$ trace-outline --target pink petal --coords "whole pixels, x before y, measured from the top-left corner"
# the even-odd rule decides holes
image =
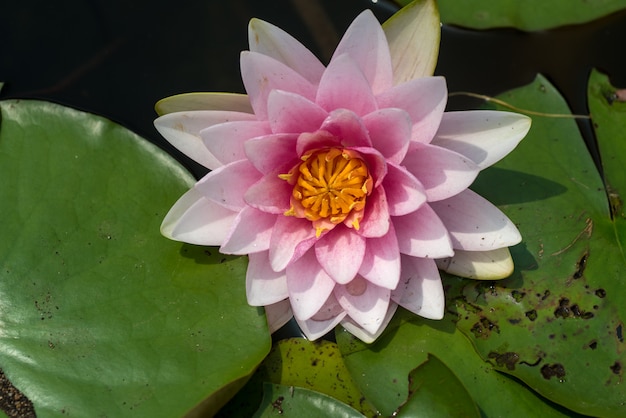
[[[436,211],[450,233],[453,247],[457,249],[472,251],[485,251],[515,245],[521,241],[521,237],[515,225],[497,208],[485,199],[468,189],[448,199],[431,203],[432,208]]]
[[[246,155],[252,164],[262,173],[267,174],[275,171],[280,168],[285,167],[285,173],[296,164],[300,162],[296,154],[296,147],[297,135],[291,134],[275,134],[261,137],[253,138],[245,142],[244,147]]]
[[[316,103],[328,111],[339,109],[347,109],[352,111],[359,115],[365,115],[377,109],[376,102],[368,81],[354,61],[346,54],[333,58],[323,75],[317,91]]]
[[[260,174],[248,160],[241,160],[216,169],[208,174],[195,184],[195,188],[207,198],[229,209],[236,211],[242,210],[246,205],[243,197],[249,187],[258,181],[261,177],[261,172]]]
[[[313,102],[303,97],[296,94],[279,90],[274,90],[269,94],[268,103],[268,119],[273,133],[290,133],[313,132],[319,129],[319,128],[328,115],[326,111]]]
[[[270,133],[268,122],[252,121],[237,121],[224,123],[210,127],[201,131],[200,135],[205,146],[214,157],[221,163],[225,165],[238,160],[245,159],[244,143],[251,138],[266,135]]]
[[[412,141],[424,143],[430,143],[438,129],[447,101],[447,90],[445,79],[441,77],[425,77],[412,80],[396,86],[390,90],[378,96],[377,100],[379,108],[400,108],[408,112],[411,118],[413,124],[412,129]]]
[[[305,47],[298,41],[290,35],[281,29],[267,22],[257,19],[252,19],[249,24],[248,30],[248,34],[250,50],[271,57],[276,60],[281,62],[297,72],[312,83],[317,84],[319,81],[325,68],[323,64]]]
[[[341,323],[344,328],[353,335],[368,344],[374,342],[384,331],[393,317],[397,309],[397,304],[390,301],[388,310],[382,323],[379,328],[375,333],[371,333],[357,325],[351,318],[345,318]]]
[[[278,216],[272,235],[270,242],[270,246],[269,255],[272,268],[276,271],[282,271],[291,263],[295,261],[303,255],[307,250],[313,246],[316,240],[315,234],[315,230],[312,226],[311,222],[305,219],[297,218],[290,216]]]
[[[315,100],[316,90],[315,86],[298,73],[283,63],[265,55],[254,52],[242,51],[240,62],[242,79],[254,111],[258,118],[264,120],[268,118],[268,96],[272,90],[282,90],[294,93],[304,97],[312,101]]]
[[[382,187],[377,187],[367,199],[366,205],[363,218],[360,223],[359,234],[367,238],[383,237],[387,233],[390,227],[390,217],[385,193]]]
[[[436,146],[428,144],[414,144],[402,163],[423,184],[429,202],[445,199],[461,192],[470,186],[479,173],[479,168],[468,158],[461,154]]]
[[[326,131],[323,130],[319,130],[311,133],[305,132],[299,135],[296,146],[296,153],[300,156],[309,151],[325,148],[338,147],[342,147],[341,138],[337,137]]]
[[[313,341],[322,337],[332,330],[346,315],[346,313],[336,300],[335,296],[331,293],[328,299],[316,314],[311,318],[303,321],[296,318],[298,324],[305,335],[309,340]]]
[[[387,173],[387,163],[383,155],[373,148],[367,147],[354,147],[350,149],[358,152],[363,160],[365,161],[368,167],[370,175],[373,177],[374,183],[374,187],[378,187],[384,179]]]
[[[245,207],[239,214],[236,219],[229,235],[220,248],[220,252],[224,254],[235,254],[242,255],[255,253],[269,250],[271,233],[276,220],[277,215],[265,213],[252,207]]]
[[[214,125],[232,121],[256,120],[256,118],[253,114],[225,111],[190,111],[172,113],[159,117],[154,121],[154,125],[161,135],[179,150],[195,161],[208,168],[213,170],[223,165],[205,146],[200,137],[200,131]]]
[[[255,253],[249,255],[248,269],[246,273],[246,292],[248,304],[252,306],[262,306],[274,304],[286,299],[289,295],[285,271],[277,272],[271,269],[268,256],[268,251],[263,252]]]
[[[338,283],[343,284],[347,283],[355,277],[363,261],[366,245],[366,239],[358,234],[352,229],[342,226],[338,226],[324,235],[315,245],[315,252],[317,259],[328,275]]]
[[[294,315],[298,320],[307,320],[317,313],[322,307],[335,286],[334,280],[325,272],[316,259],[314,251],[307,251],[304,255],[287,267],[286,271],[287,277],[287,284],[289,292],[289,297]]]
[[[365,254],[359,273],[361,275],[369,281],[381,287],[389,289],[394,289],[398,284],[400,277],[400,255],[397,238],[393,227],[393,225],[385,236],[378,238],[371,238],[367,239]]]
[[[284,180],[280,179],[277,172],[263,176],[258,182],[248,188],[243,198],[247,204],[264,212],[278,215],[283,214],[290,209],[290,197],[292,193],[293,187]]]
[[[375,334],[383,324],[389,306],[390,298],[390,290],[376,285],[362,278],[358,277],[347,285],[336,285],[334,293],[340,304],[351,318],[361,327],[371,334]]]
[[[328,132],[341,140],[341,145],[345,147],[371,147],[371,142],[367,130],[360,117],[350,110],[342,109],[332,110],[320,128]]]
[[[404,168],[390,163],[387,166],[388,172],[383,183],[388,202],[389,212],[391,216],[401,216],[415,211],[427,200],[424,188],[420,182],[410,173]]]
[[[290,303],[288,299],[286,299],[279,302],[270,305],[266,305],[265,308],[266,317],[270,333],[273,333],[279,329],[287,323],[293,316]]]
[[[498,161],[514,149],[529,130],[531,125],[531,119],[526,116],[510,112],[506,112],[481,110],[477,111],[449,112],[444,113],[438,132],[433,140],[433,144],[455,151],[466,156],[475,162],[481,170]]]
[[[408,149],[411,137],[412,123],[408,113],[401,109],[388,108],[384,109],[380,109],[364,116],[362,119],[367,130],[373,146],[376,149],[389,161],[396,164],[400,164],[404,158]]]
[[[414,257],[402,255],[402,270],[400,283],[396,290],[392,290],[391,297],[398,304],[408,310],[416,314],[429,319],[442,319],[444,315],[445,301],[445,296],[441,280],[437,266],[434,260]]]
[[[370,85],[372,90],[375,94],[391,88],[393,79],[391,60],[387,40],[379,22],[370,10],[366,10],[357,17],[348,28],[336,49],[330,64],[337,58],[344,54],[349,55],[351,59],[355,61],[367,79]]]
[[[415,257],[432,258],[451,257],[454,253],[450,237],[445,225],[432,208],[428,204],[424,204],[418,210],[407,215],[393,218],[393,222],[398,241],[400,252]]]
[[[161,227],[161,233],[167,238],[192,244],[220,246],[226,238],[237,215],[237,211],[232,211],[207,199],[193,187],[177,201],[164,218]]]

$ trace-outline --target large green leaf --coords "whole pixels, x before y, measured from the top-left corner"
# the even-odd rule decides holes
[[[409,399],[409,376],[411,371],[426,361],[430,352],[436,355],[458,378],[485,417],[521,417],[540,416],[546,418],[572,416],[556,409],[523,385],[498,372],[476,354],[470,342],[454,325],[456,317],[448,314],[442,321],[425,320],[400,308],[384,333],[377,341],[370,345],[361,342],[346,331],[338,331],[337,342],[341,349],[347,366],[357,384],[367,398],[371,402],[382,412],[383,416],[390,416],[400,409]],[[438,389],[443,393],[449,392],[450,388],[442,384]],[[457,409],[451,413],[460,414],[465,411]]]
[[[104,119],[45,102],[27,101],[0,101],[2,116],[0,128],[0,216],[3,225],[0,243],[0,366],[14,385],[33,401],[38,416],[179,416],[200,403],[209,412],[219,407],[244,381],[271,348],[263,311],[248,306],[245,299],[245,259],[224,257],[215,250],[171,242],[159,235],[159,224],[172,203],[194,182],[169,156],[127,130]]]
[[[529,109],[547,115],[534,117],[531,131],[514,152],[495,166],[482,173],[472,188],[500,206],[518,226],[524,241],[511,250],[517,268],[510,278],[496,282],[479,282],[449,277],[445,278],[448,312],[442,322],[425,321],[401,312],[378,342],[370,346],[358,343],[344,333],[338,334],[338,341],[350,370],[362,391],[384,413],[391,413],[408,398],[404,383],[411,369],[424,361],[427,353],[434,353],[455,373],[486,416],[554,416],[579,413],[596,416],[619,417],[626,414],[626,392],[623,381],[626,348],[624,336],[626,265],[623,252],[624,233],[620,194],[626,184],[622,161],[625,155],[623,128],[626,124],[623,104],[606,99],[615,97],[615,90],[595,73],[590,88],[592,99],[590,104],[599,136],[616,217],[611,218],[606,191],[573,118],[555,118],[553,114],[570,114],[566,103],[546,79],[540,76],[531,84],[503,95],[498,98],[520,109]],[[524,382],[527,387],[503,376],[498,371],[514,376]],[[569,408],[569,413],[546,401],[542,397]]]
[[[619,10],[626,8],[626,0],[496,0],[439,0],[438,3],[443,23],[463,26],[476,29],[481,29],[499,27],[514,27],[529,31],[546,29],[564,25],[575,24],[587,22]],[[400,0],[399,4],[407,4],[410,0]]]
[[[524,241],[512,250],[517,269],[511,278],[498,282],[467,284],[456,294],[459,317],[457,325],[473,342],[481,356],[503,371],[518,377],[547,398],[581,413],[603,416],[624,416],[626,393],[622,384],[622,365],[626,360],[622,329],[626,311],[622,302],[625,296],[626,266],[620,246],[620,232],[610,218],[607,198],[602,182],[573,120],[535,116],[530,134],[512,154],[478,179],[473,188],[501,207],[520,228]],[[567,106],[556,90],[541,76],[532,84],[504,95],[499,98],[520,108],[549,113],[569,114]],[[566,190],[558,190],[553,184],[564,186]]]
[[[358,389],[355,384],[343,361],[341,354],[336,344],[328,341],[311,342],[301,338],[292,338],[276,342],[269,354],[261,364],[246,386],[220,412],[221,417],[248,417],[256,410],[261,399],[264,382],[309,389],[332,397],[361,412],[366,416],[374,416],[378,413]]]
[[[307,389],[298,387],[279,385],[267,383],[264,387],[264,396],[260,408],[254,416],[256,418],[274,417],[289,418],[317,418],[321,417],[344,418],[365,418],[360,413],[346,405],[327,395]]]
[[[444,418],[459,417],[468,418],[481,417],[478,409],[465,388],[450,369],[433,355],[429,355],[428,360],[410,373],[408,381],[409,385],[409,399],[407,403],[401,406],[398,412],[398,416],[408,417],[415,416],[420,416],[432,418]]]

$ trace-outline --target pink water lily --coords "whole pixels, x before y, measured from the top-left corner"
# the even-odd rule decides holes
[[[370,10],[359,15],[347,30],[327,67],[293,37],[267,22],[253,19],[249,27],[250,50],[241,54],[241,72],[247,95],[210,94],[188,98],[185,110],[160,116],[154,123],[163,136],[189,156],[212,170],[177,202],[163,221],[162,233],[169,238],[195,244],[219,246],[222,253],[250,256],[246,279],[248,303],[265,307],[272,330],[293,316],[309,339],[317,339],[339,324],[364,341],[372,342],[383,330],[399,305],[425,318],[440,319],[444,313],[444,295],[438,267],[467,277],[502,278],[512,271],[508,248],[522,239],[515,226],[500,210],[468,188],[481,170],[507,155],[527,133],[531,123],[527,117],[508,112],[478,111],[444,113],[447,97],[446,83],[412,53],[406,43],[417,35],[409,10],[383,29]],[[438,45],[423,46],[435,57]],[[407,28],[409,35],[396,35]]]

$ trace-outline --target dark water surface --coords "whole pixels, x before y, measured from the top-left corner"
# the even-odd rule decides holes
[[[152,126],[155,115],[153,105],[159,99],[177,93],[197,91],[223,91],[244,92],[239,75],[239,52],[247,48],[247,23],[251,17],[258,17],[276,24],[291,33],[326,61],[345,28],[360,11],[367,7],[372,8],[380,20],[384,20],[398,8],[390,2],[365,0],[229,0],[181,0],[177,1],[131,0],[66,0],[61,3],[39,0],[4,3],[0,9],[0,81],[6,82],[0,98],[34,98],[50,100],[108,117],[124,125],[172,153],[197,175],[203,173],[202,169],[186,159],[161,139]],[[447,76],[449,91],[468,91],[491,95],[529,83],[539,71],[547,76],[564,95],[575,113],[587,113],[585,98],[587,76],[594,66],[608,73],[614,85],[626,87],[626,54],[623,45],[626,40],[626,13],[618,13],[593,23],[531,33],[508,29],[476,31],[444,26],[437,74]],[[455,97],[450,100],[450,109],[465,109],[480,106],[479,101]],[[586,139],[593,148],[592,134],[587,124],[581,123]]]

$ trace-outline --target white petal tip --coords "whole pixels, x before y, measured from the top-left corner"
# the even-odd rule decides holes
[[[481,280],[496,280],[503,279],[510,276],[514,270],[514,264],[508,247],[487,251],[467,251],[457,250],[453,257],[444,259],[436,260],[439,268],[451,274],[467,278]]]

